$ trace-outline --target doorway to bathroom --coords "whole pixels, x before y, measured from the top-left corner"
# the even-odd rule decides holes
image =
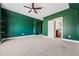
[[[52,38],[62,39],[63,37],[63,17],[58,17],[60,18],[56,18],[52,20],[49,20],[48,22],[48,36]]]

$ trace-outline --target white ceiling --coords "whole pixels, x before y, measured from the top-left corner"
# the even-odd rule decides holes
[[[33,11],[30,13],[28,13],[29,9],[22,6],[24,6],[25,5],[31,7],[31,3],[2,3],[2,8],[3,8],[13,11],[17,12],[21,14],[29,16],[42,20],[44,16],[45,18],[47,16],[58,12],[69,8],[69,7],[68,3],[37,3],[36,2],[35,7],[42,7],[42,9],[41,10],[37,10],[38,13],[37,14]]]

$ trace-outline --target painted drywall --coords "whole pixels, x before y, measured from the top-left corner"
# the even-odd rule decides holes
[[[33,30],[34,34],[39,35],[37,34],[42,34],[42,25],[43,21],[35,19],[34,21],[34,25]]]
[[[39,20],[28,16],[23,15],[12,11],[7,10],[2,8],[2,19],[8,21],[6,25],[7,25],[7,26],[6,30],[8,31],[7,34],[8,37],[23,36],[26,35],[33,35],[34,34],[35,36],[34,29],[38,30],[37,29],[36,27],[33,26],[35,26],[34,23],[35,21],[33,20],[37,20],[37,21]],[[39,33],[38,32],[38,34],[39,34]]]
[[[69,4],[70,8],[71,8],[77,11],[78,11],[78,18],[79,20],[79,3],[71,3]],[[78,19],[77,22],[77,39],[79,39],[79,21]]]
[[[72,9],[68,9],[63,11],[62,11],[58,13],[50,15],[44,18],[43,23],[43,33],[44,35],[48,35],[48,21],[59,17],[63,17],[63,23],[64,21],[63,26],[63,37],[67,39],[78,40],[79,40],[79,38],[77,38],[77,26],[78,24],[79,26],[79,22],[77,25],[78,18],[78,12]],[[70,38],[68,37],[71,36]]]
[[[1,39],[1,3],[0,5],[0,41]]]
[[[44,21],[36,20],[35,19],[36,25],[35,23],[36,29],[36,34],[42,34],[42,22]]]
[[[38,13],[36,14],[32,9],[32,12],[30,13],[28,13],[29,9],[24,7],[24,5],[27,6],[31,7],[31,3],[2,3],[2,8],[3,8],[16,12],[27,16],[27,15],[32,17],[35,18],[42,20],[43,20],[43,17],[53,14],[58,12],[69,8],[69,7],[68,3],[35,3],[35,7],[42,7],[42,9],[41,10],[37,10]]]
[[[77,20],[77,39],[79,39],[79,20]],[[78,13],[78,19],[79,17],[79,11]]]
[[[75,10],[79,11],[79,3],[69,3],[69,7]]]

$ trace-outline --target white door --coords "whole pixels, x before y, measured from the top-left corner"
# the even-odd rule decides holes
[[[54,20],[50,20],[49,22],[48,20],[48,37],[53,38],[54,38]]]

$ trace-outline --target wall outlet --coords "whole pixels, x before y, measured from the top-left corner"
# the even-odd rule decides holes
[[[69,35],[68,38],[71,38],[71,35]]]
[[[25,35],[23,32],[22,35]]]

